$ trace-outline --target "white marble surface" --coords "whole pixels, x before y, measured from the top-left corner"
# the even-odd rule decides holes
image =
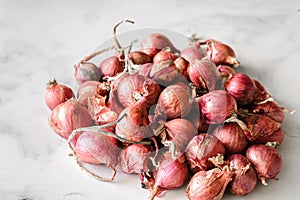
[[[259,0],[241,1],[237,0],[227,1],[186,1],[182,0],[174,1],[169,0],[163,1],[154,0],[150,1],[119,1],[113,0],[99,1],[67,0],[63,1],[13,0],[0,0],[0,139],[0,200],[100,200],[127,199],[134,200],[147,199],[148,192],[140,188],[138,177],[118,174],[115,183],[105,183],[99,182],[83,174],[68,155],[69,150],[65,142],[49,128],[47,120],[50,113],[44,102],[45,83],[53,77],[72,87],[76,85],[73,76],[73,64],[87,54],[93,51],[97,46],[110,37],[113,24],[126,17],[136,21],[135,26],[122,26],[120,32],[145,27],[154,27],[172,30],[190,36],[193,32],[205,38],[214,38],[230,44],[236,51],[243,66],[241,70],[260,80],[280,103],[290,109],[300,110],[299,80],[300,68],[300,4],[298,0]],[[271,181],[268,187],[258,186],[253,194],[243,197],[225,195],[224,199],[231,200],[246,199],[275,200],[300,198],[300,182],[299,178],[300,160],[299,154],[300,150],[300,111],[291,116],[287,116],[283,126],[287,135],[285,142],[279,149],[284,159],[284,164],[278,181]],[[167,192],[161,199],[185,200],[184,189]]]

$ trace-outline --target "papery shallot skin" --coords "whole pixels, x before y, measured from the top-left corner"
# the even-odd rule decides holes
[[[177,57],[174,53],[167,51],[163,51],[163,50],[159,52],[153,57],[153,63],[155,64],[160,63],[164,61],[175,61]]]
[[[67,86],[62,84],[58,84],[56,80],[52,80],[54,81],[51,81],[47,84],[46,89],[45,100],[46,104],[50,110],[52,110],[58,105],[74,97],[74,93],[73,93],[72,89]]]
[[[231,117],[233,113],[237,110],[237,104],[235,99],[228,93],[224,90],[215,90],[208,93],[197,98],[196,100],[199,104],[200,109],[203,116],[208,124],[219,124],[224,122],[227,118]]]
[[[119,119],[121,120],[117,123],[115,131],[117,135],[133,142],[137,142],[143,140],[143,139],[148,137],[149,129],[149,123],[150,123],[146,107],[146,102],[145,97],[137,102],[129,106],[122,111],[119,115]]]
[[[265,144],[269,142],[273,143],[277,143],[275,144],[278,145],[278,146],[282,144],[285,138],[285,134],[283,129],[281,128],[280,128],[274,132],[270,135],[264,136],[260,136],[256,137],[256,139],[251,143]]]
[[[217,69],[218,69],[219,72],[221,77],[224,78],[228,78],[236,73],[234,69],[231,67],[227,65],[218,65]]]
[[[118,158],[119,162],[118,166],[121,171],[128,174],[138,174],[142,172],[146,172],[154,170],[152,169],[150,162],[150,157],[154,156],[152,146],[139,144],[132,144],[127,147],[126,148],[121,150]]]
[[[189,143],[185,151],[185,156],[191,170],[194,173],[198,172],[198,171],[211,169],[214,166],[212,162],[209,161],[209,158],[216,156],[218,155],[216,154],[225,154],[225,148],[223,144],[214,136],[209,134],[201,134],[194,136],[194,137]]]
[[[161,93],[158,99],[157,104],[157,105],[162,107],[164,110],[166,114],[168,119],[172,119],[181,117],[186,116],[190,112],[192,105],[192,99],[191,92],[188,86],[184,84],[177,83],[169,86],[164,89]]]
[[[98,132],[84,132],[82,133],[81,133],[77,140],[75,148],[76,154],[77,156],[81,161],[93,164],[103,164],[109,166],[116,166],[118,162],[118,156],[120,148],[118,147],[118,143],[117,139],[105,135]]]
[[[187,60],[189,62],[191,62],[195,60],[201,60],[203,58],[203,54],[200,47],[194,46],[190,46],[192,47],[188,47],[184,49],[180,52],[180,56]]]
[[[131,75],[125,75],[120,78],[114,85],[114,91],[119,103],[123,106],[126,107],[136,102],[142,98],[142,97],[146,97],[147,103],[147,107],[149,107],[154,104],[156,104],[156,103],[161,91],[160,86],[154,81],[141,75],[135,74]]]
[[[192,83],[196,86],[209,92],[215,90],[218,80],[220,79],[220,75],[215,64],[212,62],[208,60],[197,60],[197,59],[191,62],[190,62],[188,67],[187,70],[188,75]]]
[[[255,85],[255,84],[250,77],[245,74],[241,73],[234,73],[224,84],[225,90],[235,98],[239,105],[244,105],[251,103],[254,100],[257,95],[258,90]]]
[[[147,54],[143,52],[139,51],[133,51],[135,52],[131,52],[129,55],[129,59],[131,59],[131,60],[134,64],[141,65],[148,63],[151,63],[152,60],[150,56]]]
[[[155,182],[152,190],[150,199],[152,200],[157,196],[158,196],[165,190],[170,190],[174,189],[179,188],[183,185],[188,177],[188,168],[183,155],[177,158],[178,159],[174,159],[169,155],[171,154],[167,154],[167,156],[160,162],[154,177]]]
[[[279,152],[273,147],[261,144],[253,144],[247,149],[246,153],[246,157],[249,159],[256,171],[258,176],[258,179],[261,180],[264,185],[267,185],[266,180],[271,179],[275,179],[275,180],[279,179],[276,177],[280,172],[282,167],[283,161],[281,156]]]
[[[179,51],[166,36],[158,33],[153,33],[155,34],[150,34],[150,35],[143,39],[141,46],[141,51],[147,54],[151,57],[153,57],[164,48],[170,48],[171,52],[176,53],[180,52]]]
[[[247,125],[248,130],[246,131],[245,132],[246,136],[249,141],[254,141],[256,138],[261,137],[266,137],[273,134],[276,131],[281,127],[281,123],[279,123],[273,120],[267,116],[265,115],[255,114],[248,117],[244,120],[246,125]]]
[[[238,124],[234,122],[229,122],[231,123],[223,123],[225,124],[219,126],[214,130],[212,134],[218,138],[224,145],[227,154],[231,155],[229,154],[239,153],[246,149],[247,145],[248,147],[248,142],[247,138],[242,129]]]
[[[212,61],[217,65],[222,65],[220,64],[226,65],[233,66],[237,67],[239,65],[239,61],[236,58],[236,56],[234,50],[229,46],[228,45],[212,39],[211,39],[206,42],[207,44],[206,52],[211,61]]]
[[[120,61],[120,59],[116,56],[112,56],[105,59],[100,63],[98,67],[100,70],[102,74],[102,77],[112,77],[116,76],[116,75],[124,70],[124,62]]]
[[[165,129],[167,134],[167,139],[168,141],[172,141],[175,144],[177,153],[180,155],[182,155],[184,153],[185,149],[189,142],[197,133],[197,131],[193,124],[189,121],[185,119],[181,118],[177,118],[166,122],[164,126]]]
[[[79,85],[85,82],[86,81],[99,81],[101,78],[102,74],[100,70],[95,64],[89,62],[85,62],[83,63],[79,63],[79,64],[75,66],[75,78],[77,82]]]
[[[283,123],[284,119],[284,113],[283,108],[280,107],[277,102],[271,101],[267,101],[267,102],[260,104],[251,104],[248,109],[249,109],[250,112],[256,114],[260,114],[265,115],[269,117],[279,123]]]
[[[193,176],[188,185],[186,190],[186,194],[189,200],[221,200],[224,194],[226,187],[231,180],[232,180],[231,175],[218,168],[214,168],[208,171],[200,171],[193,175]]]
[[[49,123],[52,129],[59,135],[64,139],[68,139],[73,130],[78,129],[76,128],[87,127],[93,125],[94,123],[86,107],[82,106],[82,105],[75,101],[68,101],[59,105],[54,108],[49,119]]]
[[[228,186],[227,189],[231,194],[238,195],[245,195],[250,193],[255,189],[257,182],[257,175],[255,170],[252,166],[250,161],[244,155],[240,154],[232,154],[228,159],[230,168],[234,174],[231,181]]]
[[[89,98],[95,94],[97,90],[98,87],[101,87],[102,83],[97,81],[87,81],[83,83],[79,86],[79,87],[77,91],[77,101],[82,105],[86,107],[87,107],[88,98]]]

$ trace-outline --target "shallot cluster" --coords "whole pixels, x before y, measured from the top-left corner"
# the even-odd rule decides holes
[[[129,20],[122,20],[113,29],[114,46],[88,55],[76,64],[74,70],[74,79],[79,86],[76,92],[66,85],[55,81],[49,82],[46,88],[45,101],[50,110],[49,123],[54,132],[66,141],[71,150],[71,155],[82,170],[98,180],[113,181],[117,172],[139,175],[142,188],[149,190],[149,199],[154,199],[162,195],[165,191],[181,188],[187,183],[186,192],[187,199],[221,199],[225,193],[236,195],[246,195],[254,191],[259,181],[266,186],[270,179],[277,180],[282,166],[282,158],[277,147],[283,144],[285,135],[281,125],[285,116],[285,109],[275,102],[262,83],[246,74],[238,71],[240,64],[232,47],[214,39],[201,40],[193,38],[193,43],[182,50],[176,47],[176,41],[172,41],[165,35],[158,33],[150,34],[140,42],[140,50],[120,46],[115,29],[122,23],[134,23]],[[84,164],[102,165],[112,169],[113,173],[111,177],[104,177],[87,169]],[[113,55],[95,63],[92,59],[106,51],[115,51]]]

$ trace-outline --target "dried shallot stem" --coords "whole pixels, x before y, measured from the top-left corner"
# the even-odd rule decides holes
[[[113,181],[115,177],[117,172],[116,168],[115,168],[111,166],[107,166],[107,167],[112,169],[113,171],[113,172],[112,176],[108,178],[102,177],[92,172],[85,168],[79,160],[77,156],[76,157],[75,155],[76,163],[80,168],[80,169],[93,178],[98,180],[103,181],[111,182]]]
[[[224,121],[226,123],[230,122],[234,122],[238,124],[242,129],[242,130],[246,131],[250,131],[249,130],[247,126],[243,121],[238,119],[236,114],[234,113],[232,116]]]
[[[113,34],[114,38],[115,46],[117,49],[121,54],[124,53],[124,47],[123,49],[119,42],[116,36],[117,28],[120,24],[125,23],[129,23],[134,24],[135,22],[131,20],[125,19],[123,20],[122,20],[115,25],[113,29]]]
[[[103,53],[114,49],[113,45],[112,47],[107,47],[109,48],[102,49],[93,53],[89,55],[84,57],[81,61],[81,63],[84,63],[88,61],[96,56],[97,56]]]

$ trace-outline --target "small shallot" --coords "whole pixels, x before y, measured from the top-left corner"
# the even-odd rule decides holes
[[[188,75],[191,81],[195,86],[205,90],[209,92],[215,89],[217,82],[220,78],[220,75],[215,64],[212,62],[208,60],[195,60],[191,62],[190,62],[188,67],[187,70]]]
[[[202,134],[194,136],[194,137],[189,143],[185,151],[185,155],[186,159],[189,164],[190,168],[194,174],[195,173],[199,171],[211,169],[214,165],[213,164],[209,159],[210,158],[218,155],[219,154],[225,154],[225,148],[221,141],[216,138],[215,136],[208,134]]]
[[[231,179],[232,173],[225,167],[222,169],[218,168],[214,168],[208,171],[200,171],[193,175],[193,176],[188,185],[186,190],[186,194],[189,200],[221,200],[224,194],[226,188],[228,184],[232,179],[232,177]]]
[[[231,170],[234,174],[232,178],[232,180],[229,184],[227,188],[230,193],[236,195],[245,195],[250,193],[255,189],[257,182],[257,175],[255,170],[252,166],[250,162],[246,157],[241,154],[234,154],[228,157],[229,165]]]
[[[192,106],[192,101],[191,92],[188,86],[182,83],[183,84],[177,83],[179,84],[174,84],[167,87],[162,91],[158,99],[158,100],[157,104],[164,109],[168,119],[172,119],[180,117],[187,115],[190,111]]]
[[[149,127],[149,120],[147,111],[146,106],[146,102],[145,97],[137,102],[127,107],[121,112],[119,116],[120,120],[117,124],[116,127],[116,135],[131,141],[133,142],[137,142],[142,140],[147,137],[148,137]]]
[[[170,47],[171,52],[175,53],[179,52],[179,50],[175,48],[171,41],[164,35],[157,33],[153,33],[155,34],[150,34],[150,35],[143,39],[141,46],[142,47],[142,51],[147,54],[151,57],[153,57],[159,52],[163,49],[168,47],[169,49]]]
[[[94,123],[86,107],[82,106],[82,105],[75,101],[67,101],[55,107],[52,112],[50,117],[49,118],[49,123],[51,127],[54,131],[55,132],[63,138],[68,139],[73,130],[78,129],[76,128],[87,127],[93,125]]]
[[[117,139],[107,136],[98,132],[85,132],[81,133],[77,140],[75,148],[76,154],[77,156],[81,161],[93,164],[104,164],[108,166],[112,166],[114,167],[117,165],[118,161],[118,156],[119,150],[118,143]]]
[[[124,62],[120,60],[117,56],[112,56],[108,58],[107,58],[100,63],[98,67],[100,70],[102,74],[102,77],[112,77],[116,76],[116,75],[124,70]]]
[[[153,200],[154,200],[155,197],[160,195],[164,190],[171,190],[176,188],[180,188],[185,182],[188,176],[188,168],[185,162],[184,156],[183,155],[178,158],[174,160],[170,155],[171,154],[167,154],[164,159],[160,162],[156,173],[154,179],[155,182],[153,188],[154,189],[150,189],[151,193],[151,197],[148,199]]]
[[[224,145],[227,154],[239,153],[243,151],[248,145],[248,141],[246,136],[245,135],[243,130],[237,123],[233,122],[229,122],[219,126],[214,130],[212,134],[218,138]]]
[[[207,123],[212,124],[218,124],[222,123],[227,119],[232,116],[232,115],[237,109],[237,105],[236,101],[230,94],[223,90],[215,90],[197,98],[196,100],[199,104],[199,106],[201,110],[201,112]]]
[[[50,110],[52,110],[58,105],[74,97],[74,93],[73,93],[72,89],[67,86],[62,84],[58,84],[56,80],[54,78],[54,80],[47,83],[46,89],[45,100],[46,104]]]
[[[132,144],[130,145],[124,149],[122,149],[119,155],[119,162],[118,166],[122,172],[130,174],[136,174],[140,173],[144,171],[147,172],[153,170],[150,164],[151,164],[150,157],[152,157],[153,151],[153,150],[152,146],[148,145],[138,144]]]
[[[204,42],[199,42],[203,44],[205,43],[207,44],[206,51],[208,57],[217,65],[223,64],[236,67],[239,65],[239,62],[236,57],[234,50],[229,46],[228,45],[212,39],[211,39]]]
[[[278,178],[276,177],[279,173],[281,169],[283,163],[282,158],[279,152],[274,147],[266,145],[260,144],[253,144],[247,149],[246,154],[247,157],[250,161],[254,167],[257,173],[259,181],[260,179],[262,183],[262,184],[267,185],[267,184],[266,180],[270,179],[274,179],[277,180]]]
[[[101,77],[102,74],[100,70],[95,64],[88,62],[79,62],[75,67],[75,78],[77,82],[79,85],[86,81],[99,81]]]
[[[249,76],[245,74],[241,73],[234,73],[224,84],[224,86],[227,92],[231,94],[237,101],[239,104],[244,105],[251,103],[255,98],[257,94],[258,89],[256,88],[255,84]]]

